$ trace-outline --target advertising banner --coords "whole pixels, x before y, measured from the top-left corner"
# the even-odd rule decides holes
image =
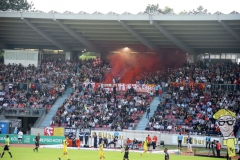
[[[206,137],[202,136],[196,136],[192,135],[190,136],[192,139],[192,144],[196,146],[205,146],[206,144]],[[173,145],[177,145],[178,143],[178,135],[173,135],[172,138],[172,143]],[[187,135],[183,135],[182,145],[183,143],[183,145],[187,145],[187,137],[188,137]],[[215,137],[210,139],[213,141],[216,140],[216,141],[220,141],[220,138]]]
[[[69,132],[71,132],[76,135],[77,131],[77,128],[65,128],[65,135],[69,135]]]
[[[7,122],[0,122],[0,130],[1,134],[8,134],[7,131],[8,131],[7,126],[8,128]]]
[[[18,138],[17,134],[11,134],[10,136],[9,134],[10,143],[18,143]],[[6,134],[0,134],[0,143],[4,143],[5,142]]]
[[[27,144],[34,144],[34,140],[35,136],[29,135],[23,135],[22,143]]]
[[[50,145],[55,144],[62,144],[62,143],[65,138],[64,136],[40,136],[40,144]]]
[[[64,136],[64,128],[62,127],[55,127],[54,130],[53,135],[56,136]]]
[[[53,136],[54,128],[52,127],[44,127],[44,135],[47,136]]]
[[[63,140],[65,139],[64,136],[40,136],[40,145],[43,144],[49,145],[58,144],[62,144]],[[37,136],[31,135],[23,135],[22,143],[25,144],[34,144],[35,142],[35,137]],[[10,143],[15,144],[13,143],[18,143],[18,138],[16,134],[11,134],[9,135],[10,141]],[[0,134],[0,143],[4,143],[5,141],[6,134]]]
[[[92,137],[93,136],[95,132],[97,136],[99,137],[102,136],[100,137],[105,137],[109,139],[113,139],[114,137],[114,135],[115,131],[106,131],[92,130],[91,133]],[[127,137],[124,137],[124,132],[118,132],[118,138],[120,139],[124,139]]]

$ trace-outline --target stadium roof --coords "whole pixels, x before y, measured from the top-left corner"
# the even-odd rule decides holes
[[[170,14],[166,15],[156,14],[147,14],[141,13],[134,15],[130,13],[126,12],[120,15],[110,11],[107,15],[97,12],[90,14],[82,11],[76,14],[69,11],[62,13],[58,13],[54,11],[47,13],[40,11],[29,12],[23,11],[19,12],[13,11],[0,12],[0,48],[25,48],[48,49],[56,49],[68,51],[81,51],[85,49],[89,51],[95,51],[100,52],[113,51],[120,48],[127,47],[155,50],[159,50],[169,48],[179,48],[186,52],[191,54],[198,53],[240,53],[240,14],[234,11],[229,14],[224,14],[218,11],[214,14],[182,15]]]

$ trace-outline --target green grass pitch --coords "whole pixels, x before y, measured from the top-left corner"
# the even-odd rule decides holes
[[[11,147],[10,150],[13,154],[13,158],[10,158],[9,153],[8,155],[7,151],[2,159],[6,159],[25,160],[58,160],[58,158],[62,153],[62,149],[54,149],[40,148],[38,154],[37,152],[33,152],[33,148],[17,147]],[[74,160],[99,160],[98,153],[98,151],[82,150],[68,150],[69,154],[69,159]],[[141,157],[139,153],[131,153],[130,151],[129,156],[130,160],[164,160],[164,155],[162,154],[148,154],[147,158],[146,154]],[[176,155],[170,155],[170,160],[188,160],[186,159],[193,160],[212,160],[217,158],[199,157],[188,156]],[[121,160],[123,159],[123,155],[124,153],[109,151],[105,151],[106,160]],[[63,157],[62,160],[66,160],[66,157]]]

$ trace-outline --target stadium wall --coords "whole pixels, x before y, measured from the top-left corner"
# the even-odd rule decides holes
[[[128,130],[123,130],[122,132],[118,132],[119,134],[119,138],[117,147],[119,147],[121,144],[122,146],[128,137],[131,141],[132,140],[135,138],[139,141],[143,141],[149,134],[152,138],[155,134],[158,138],[158,142],[157,143],[159,146],[160,142],[160,141],[164,141],[164,144],[167,145],[174,145],[176,146],[178,144],[177,141],[178,134],[173,134],[165,133],[154,131],[148,131]],[[205,136],[199,135],[191,135],[193,144],[191,145],[194,147],[205,147],[206,145]],[[107,137],[109,143],[114,137],[114,132],[116,131],[107,131],[95,130],[91,130],[91,134],[92,136],[95,132],[97,135],[98,136]],[[31,129],[31,133],[32,135],[36,135],[39,133],[41,134],[39,135],[44,135],[44,129],[34,128]],[[183,135],[183,140],[182,144],[183,146],[187,146],[186,139],[187,139],[187,135]],[[216,140],[220,142],[222,142],[222,137],[211,137],[211,141]],[[89,146],[93,146],[93,139],[91,138],[89,138],[88,144]],[[85,142],[81,143],[84,144],[85,144]],[[76,132],[77,134],[78,136],[78,132]]]
[[[26,67],[30,64],[31,65],[33,64],[36,68],[38,65],[38,51],[34,51],[20,50],[4,50],[4,63],[5,65],[12,64],[21,64],[25,67]]]

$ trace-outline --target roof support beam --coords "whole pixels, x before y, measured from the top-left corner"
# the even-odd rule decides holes
[[[190,54],[195,54],[195,53],[194,49],[193,49],[181,41],[169,32],[164,28],[156,23],[157,22],[153,21],[152,24],[164,35],[171,41],[180,48],[184,51]]]
[[[130,27],[126,25],[123,21],[119,20],[120,24],[127,30],[129,31],[127,32],[129,32],[136,38],[149,48],[153,50],[157,50],[157,49],[152,43],[147,40],[137,32],[135,31]]]
[[[224,29],[228,31],[239,43],[240,41],[240,37],[237,32],[236,32],[230,27],[220,20],[218,22],[222,25]]]
[[[81,43],[85,45],[85,46],[91,50],[95,51],[96,52],[100,52],[100,51],[97,47],[84,37],[77,33],[73,30],[67,26],[62,23],[61,21],[54,19],[55,22],[62,28],[67,32],[73,37]]]
[[[35,31],[40,35],[50,42],[56,46],[60,49],[63,49],[65,51],[71,51],[69,48],[60,42],[59,42],[49,35],[48,35],[43,31],[39,28],[34,25],[35,24],[30,23],[27,19],[21,18],[23,22],[24,22]]]

